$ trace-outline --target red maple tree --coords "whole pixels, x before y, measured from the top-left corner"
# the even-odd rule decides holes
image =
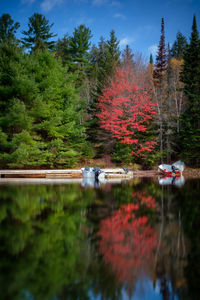
[[[100,228],[98,232],[98,235],[101,239],[99,243],[100,251],[103,254],[105,262],[111,264],[112,268],[120,282],[125,284],[128,290],[133,286],[140,274],[147,274],[151,272],[152,264],[154,260],[155,250],[158,243],[158,237],[156,233],[149,223],[147,216],[141,216],[140,209],[145,206],[149,209],[156,209],[155,199],[153,197],[149,196],[144,193],[137,192],[132,194],[133,198],[138,203],[132,203],[123,205],[110,217],[101,221]]]
[[[118,68],[115,72],[114,77],[111,81],[109,87],[105,88],[102,95],[99,99],[99,103],[98,107],[100,111],[97,115],[100,121],[100,127],[112,133],[113,137],[118,139],[122,143],[128,144],[136,146],[136,150],[133,154],[137,156],[142,156],[146,152],[150,151],[154,148],[155,140],[148,140],[140,133],[144,133],[147,129],[153,116],[156,112],[156,107],[152,100],[152,92],[145,80],[141,78],[141,82],[140,87],[136,82],[133,69],[122,69]]]

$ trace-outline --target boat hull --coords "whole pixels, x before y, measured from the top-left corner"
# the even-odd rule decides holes
[[[175,162],[175,163],[171,165],[165,164],[161,164],[158,168],[158,170],[162,173],[167,177],[172,177],[174,176],[179,177],[181,176],[184,169],[184,163],[180,161],[179,161]]]

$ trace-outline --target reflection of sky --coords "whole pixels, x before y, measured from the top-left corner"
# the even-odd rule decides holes
[[[163,298],[162,294],[160,292],[160,283],[158,279],[157,281],[154,289],[153,284],[150,278],[140,278],[137,282],[135,286],[135,289],[131,297],[128,294],[125,288],[123,286],[122,291],[122,300],[162,300]],[[91,300],[102,300],[101,295],[96,296],[91,292],[89,295]],[[168,282],[169,286],[169,299],[172,299],[172,287],[170,282]],[[173,295],[173,300],[178,300],[178,299],[177,295]]]
[[[130,298],[126,291],[127,290],[123,289],[122,294],[122,299],[125,300],[161,300],[164,298],[163,297],[160,292],[160,283],[158,279],[157,281],[154,289],[153,284],[150,278],[139,278],[139,279],[136,283],[135,287],[135,291],[134,291],[132,296]],[[171,283],[169,281],[169,286],[170,300],[172,291]],[[173,298],[174,300],[178,300],[178,298],[175,294]]]

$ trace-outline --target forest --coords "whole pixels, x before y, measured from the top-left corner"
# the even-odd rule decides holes
[[[200,167],[200,41],[195,14],[192,21],[191,36],[186,38],[181,32],[177,33],[174,43],[170,45],[165,40],[165,23],[162,17],[158,49],[155,60],[151,54],[148,62],[142,53],[134,52],[128,44],[121,52],[115,31],[111,30],[108,41],[102,36],[97,46],[91,44],[92,33],[90,29],[83,24],[75,28],[72,35],[66,34],[58,40],[53,32],[53,27],[43,14],[35,13],[28,19],[27,30],[22,31],[22,39],[17,39],[17,33],[20,29],[20,24],[14,21],[10,15],[6,13],[0,17],[0,168],[72,168],[98,161],[100,167],[106,167],[106,160],[114,164],[119,165],[149,169],[161,162],[170,162],[180,158],[190,167]]]

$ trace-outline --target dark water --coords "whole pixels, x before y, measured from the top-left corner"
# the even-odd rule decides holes
[[[137,300],[150,299],[200,299],[200,179],[187,180],[183,186],[169,185],[160,186],[157,179],[134,179],[133,181],[116,184],[108,184],[102,185],[98,188],[85,188],[78,184],[4,184],[0,183],[0,299],[42,299],[85,299],[132,299]]]

